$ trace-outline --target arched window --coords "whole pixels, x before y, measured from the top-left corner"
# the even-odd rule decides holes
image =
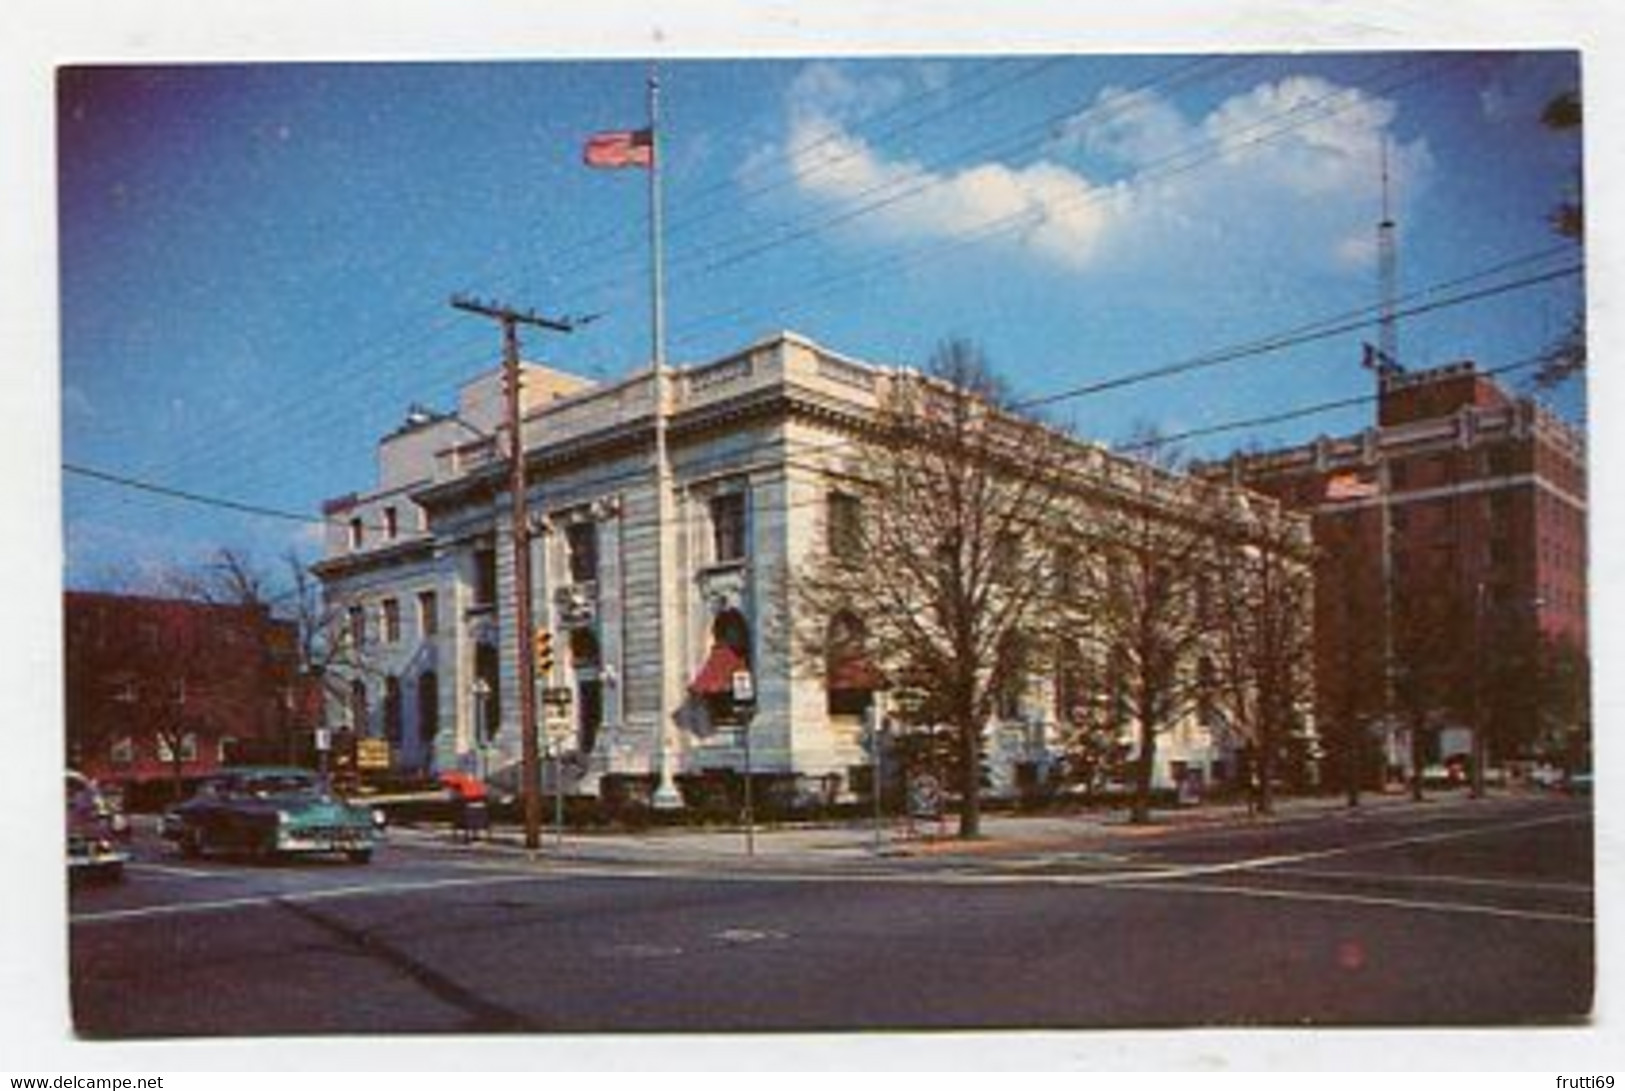
[[[879,688],[880,676],[870,660],[867,651],[867,631],[861,619],[849,611],[840,611],[833,616],[827,629],[826,646],[826,676],[827,710],[831,716],[862,716],[872,704],[874,690]]]
[[[595,749],[603,719],[603,682],[600,674],[601,648],[595,633],[589,628],[578,628],[570,632],[569,645],[572,665],[576,678],[577,744],[579,754],[588,755]]]
[[[402,689],[399,677],[391,676],[386,678],[383,705],[383,729],[385,737],[393,745],[397,745],[401,742],[403,733],[403,710]]]
[[[572,664],[576,672],[594,671],[599,668],[601,655],[599,641],[591,628],[576,628],[569,633],[569,646]]]
[[[431,744],[439,732],[439,706],[438,675],[432,671],[425,671],[417,677],[417,717],[419,738],[426,744]]]

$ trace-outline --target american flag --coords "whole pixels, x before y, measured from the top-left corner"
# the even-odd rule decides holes
[[[600,168],[651,167],[653,158],[653,143],[651,131],[647,128],[638,130],[605,132],[591,135],[584,148],[583,161],[588,167]]]

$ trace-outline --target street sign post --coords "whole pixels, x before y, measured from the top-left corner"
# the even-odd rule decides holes
[[[735,714],[740,726],[744,755],[744,812],[747,855],[754,856],[754,822],[752,781],[753,775],[752,747],[750,729],[756,703],[753,676],[747,669],[732,673],[731,690]]]

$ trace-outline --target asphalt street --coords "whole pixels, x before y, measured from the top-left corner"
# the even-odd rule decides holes
[[[1594,941],[1590,801],[1510,797],[1272,823],[1197,824],[1148,830],[1050,822],[1046,839],[869,856],[862,831],[804,835],[796,849],[746,861],[734,841],[714,837],[575,840],[534,860],[517,847],[454,844],[442,831],[397,831],[369,867],[333,862],[180,861],[142,835],[124,883],[75,888],[69,924],[74,1017],[79,1033],[93,1038],[331,1033],[497,1033],[1340,1025],[1494,1025],[1583,1021],[1592,1004]]]

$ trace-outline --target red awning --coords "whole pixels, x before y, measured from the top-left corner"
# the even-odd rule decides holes
[[[873,691],[881,688],[882,676],[865,654],[861,652],[830,655],[827,667],[827,689],[834,691]]]
[[[742,655],[728,644],[716,643],[712,647],[704,663],[689,685],[690,692],[697,696],[706,697],[732,694],[732,675],[737,671],[748,670],[748,664]]]

